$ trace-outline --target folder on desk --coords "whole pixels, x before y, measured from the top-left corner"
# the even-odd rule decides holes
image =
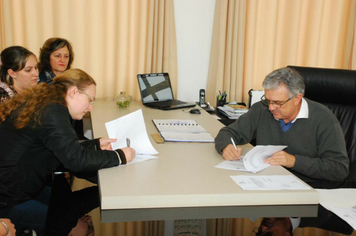
[[[214,139],[208,131],[206,130],[194,120],[189,120],[159,119],[153,119],[153,122],[157,128],[160,134],[165,141],[178,142],[214,142]]]
[[[246,107],[238,105],[231,105],[227,104],[227,105],[217,107],[220,112],[221,113],[230,119],[237,119],[242,115],[248,112],[248,110]]]

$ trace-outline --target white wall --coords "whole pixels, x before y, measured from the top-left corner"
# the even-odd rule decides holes
[[[206,89],[208,72],[211,42],[213,21],[215,5],[215,0],[174,0],[174,7],[176,30],[177,39],[178,83],[177,98],[181,100],[197,102],[199,99],[199,89]],[[211,103],[214,101],[206,101]]]

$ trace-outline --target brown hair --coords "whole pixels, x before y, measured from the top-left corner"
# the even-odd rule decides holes
[[[60,75],[55,77],[53,86],[45,83],[41,83],[35,86],[34,88],[27,90],[22,94],[14,97],[0,106],[0,123],[4,122],[9,117],[12,112],[16,112],[16,117],[13,123],[14,127],[18,129],[23,128],[29,125],[34,126],[40,123],[40,119],[43,109],[53,102],[64,106],[68,106],[65,99],[67,91],[70,87],[75,86],[80,90],[85,90],[88,86],[96,84],[93,78],[85,72],[79,69],[70,69]]]
[[[52,71],[52,69],[50,63],[50,56],[53,52],[66,46],[68,48],[69,52],[69,60],[68,65],[66,69],[70,69],[72,63],[74,59],[74,53],[71,45],[69,41],[65,39],[61,38],[50,38],[45,41],[44,45],[40,49],[40,54],[39,59],[40,61],[38,65],[39,69],[40,72],[45,71]]]
[[[13,84],[13,80],[11,76],[9,75],[8,74],[8,70],[11,69],[16,72],[21,70],[24,68],[29,57],[32,55],[36,57],[32,52],[23,47],[19,46],[12,46],[5,49],[1,52],[1,58],[0,75],[1,81],[11,85]]]

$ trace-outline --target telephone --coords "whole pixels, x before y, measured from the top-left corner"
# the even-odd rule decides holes
[[[203,108],[207,106],[205,102],[205,91],[204,89],[200,89],[199,94],[199,106],[201,106]]]

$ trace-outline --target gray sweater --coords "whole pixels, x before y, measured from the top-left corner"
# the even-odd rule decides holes
[[[231,143],[232,136],[239,145],[245,144],[256,138],[256,145],[285,145],[289,146],[283,151],[296,156],[296,161],[294,167],[288,169],[303,180],[342,180],[347,177],[349,165],[344,137],[339,121],[328,108],[323,105],[307,99],[306,99],[309,109],[309,118],[297,119],[291,128],[287,131],[283,132],[278,121],[273,116],[267,107],[260,102],[253,105],[247,113],[243,115],[235,122],[229,126],[222,128],[215,139],[215,148],[221,154],[223,148]]]

